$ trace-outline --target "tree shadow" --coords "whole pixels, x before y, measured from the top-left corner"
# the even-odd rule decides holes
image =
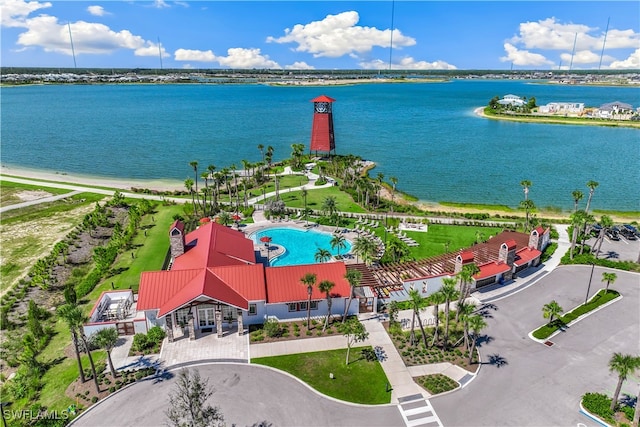
[[[503,357],[497,354],[493,354],[488,356],[488,362],[482,362],[482,364],[487,364],[495,366],[497,368],[499,368],[508,364],[507,360]]]
[[[621,256],[618,255],[620,254],[615,251],[607,251],[605,257],[607,259],[617,259]]]
[[[637,396],[634,396],[624,393],[623,392],[622,396],[619,401],[622,405],[632,408],[636,406],[637,404],[637,400],[638,400]]]
[[[387,361],[388,357],[384,349],[380,346],[375,346],[374,349],[375,354],[379,362]]]
[[[487,344],[491,343],[494,339],[493,337],[485,334],[480,336],[479,336],[476,341],[476,347],[480,348],[481,347],[486,344]]]
[[[255,423],[248,427],[273,427],[273,423],[264,420]]]
[[[156,226],[156,224],[149,224],[139,227],[144,230],[147,230],[152,228]]]
[[[119,267],[117,268],[111,269],[109,272],[110,276],[114,276],[122,273],[125,271],[129,270],[129,267]]]
[[[481,316],[486,319],[491,318],[493,318],[492,311],[497,311],[498,307],[494,304],[490,303],[485,303],[481,305],[475,310],[475,313]]]

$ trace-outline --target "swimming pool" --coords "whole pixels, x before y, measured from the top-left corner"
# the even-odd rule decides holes
[[[271,243],[282,246],[286,249],[285,253],[272,260],[270,266],[283,266],[290,265],[311,264],[315,263],[315,255],[319,247],[328,250],[333,256],[338,255],[338,248],[332,249],[330,242],[332,238],[332,234],[321,232],[314,230],[304,230],[282,227],[284,228],[269,228],[255,233],[251,236],[254,242],[260,244],[260,238],[266,236],[271,237]],[[347,254],[351,249],[351,242],[345,241],[346,247],[339,250],[339,254]]]

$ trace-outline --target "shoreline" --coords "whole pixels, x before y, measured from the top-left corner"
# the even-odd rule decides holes
[[[135,188],[159,191],[185,191],[184,184],[180,181],[168,179],[131,179],[79,174],[4,165],[0,165],[0,182],[5,175],[19,178],[79,185],[112,189],[129,190]],[[496,205],[496,210],[490,207],[456,206],[443,205],[436,201],[419,200],[407,200],[402,190],[396,189],[395,202],[400,204],[413,205],[424,211],[448,213],[486,213],[490,215],[511,215],[524,217],[524,213],[516,209],[512,212],[507,212],[498,208],[501,205]],[[625,220],[633,218],[634,211],[613,210],[609,215],[616,219]],[[567,219],[570,214],[562,212],[552,212],[540,211],[548,219]],[[383,186],[382,197],[391,200],[391,194],[389,190]]]
[[[579,120],[564,120],[560,117],[550,116],[535,116],[536,118],[515,117],[497,116],[489,116],[484,113],[484,107],[478,107],[473,110],[476,116],[493,120],[500,120],[518,122],[540,124],[558,124],[584,126],[600,126],[618,128],[625,128],[640,129],[640,123],[636,123],[625,121],[614,121],[602,122],[589,119]]]

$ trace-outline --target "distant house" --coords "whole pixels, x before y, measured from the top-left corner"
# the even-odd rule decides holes
[[[202,225],[196,230],[185,234],[183,225],[179,220],[170,226],[171,257],[170,270],[143,272],[141,276],[136,311],[144,313],[144,318],[149,326],[160,326],[165,328],[170,342],[179,331],[188,329],[190,339],[196,339],[196,331],[202,333],[215,331],[221,337],[224,329],[236,328],[241,335],[245,325],[264,323],[270,317],[281,321],[306,318],[308,299],[307,287],[301,284],[301,278],[307,273],[316,274],[316,284],[326,280],[335,283],[330,295],[332,302],[332,314],[343,314],[351,289],[345,277],[347,266],[342,262],[276,267],[268,267],[256,262],[254,243],[241,232],[213,222]],[[312,290],[310,307],[312,316],[325,316],[327,309],[327,297],[314,286]],[[359,308],[356,300],[350,307],[348,314],[357,314]]]
[[[552,102],[538,108],[538,113],[549,114],[570,114],[581,115],[584,111],[584,103],[568,102]]]
[[[526,104],[526,100],[518,96],[511,94],[507,94],[509,95],[505,95],[502,99],[498,100],[498,104],[504,105],[508,105],[517,107],[521,107],[525,105]]]
[[[595,117],[603,118],[608,119],[618,119],[625,120],[630,118],[634,113],[633,107],[629,104],[618,101],[614,101],[616,102],[607,103],[600,106],[595,112]]]

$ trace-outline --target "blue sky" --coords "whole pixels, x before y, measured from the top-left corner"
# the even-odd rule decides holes
[[[1,66],[74,67],[69,33],[74,42],[76,64],[80,68],[160,68],[160,51],[164,68],[323,69],[388,69],[391,50],[391,67],[395,69],[569,69],[640,69],[640,1],[492,1],[283,1],[98,1],[0,0],[1,16]],[[605,48],[600,66],[603,43]]]

